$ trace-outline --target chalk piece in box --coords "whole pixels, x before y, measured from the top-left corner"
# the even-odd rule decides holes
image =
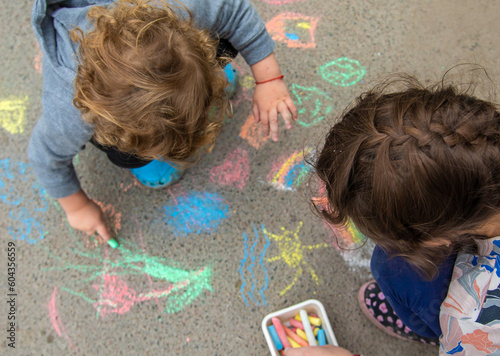
[[[309,314],[315,314],[322,320],[322,328],[324,329],[326,336],[327,344],[338,346],[338,344],[334,334],[323,304],[317,300],[311,299],[284,309],[271,313],[264,317],[262,323],[262,327],[271,355],[276,356],[280,355],[274,344],[274,343],[267,327],[272,324],[272,318],[277,317],[280,321],[286,325],[288,325],[288,320],[295,317],[302,308]]]

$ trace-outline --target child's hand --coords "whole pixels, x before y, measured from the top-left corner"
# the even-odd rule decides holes
[[[297,121],[297,110],[294,103],[291,99],[285,83],[282,79],[278,79],[265,83],[257,84],[254,92],[253,105],[253,111],[255,123],[261,122],[262,126],[262,132],[264,136],[268,136],[270,132],[273,141],[278,141],[279,137],[278,132],[278,114],[281,114],[287,129],[292,128],[292,119]]]
[[[69,225],[73,228],[82,231],[89,235],[96,233],[105,241],[111,240],[111,236],[107,227],[103,213],[99,206],[89,199],[81,189],[80,191],[67,197],[57,199],[65,211]]]
[[[345,349],[336,346],[330,345],[324,346],[313,346],[297,348],[293,349],[288,347],[285,351],[285,356],[353,356],[353,354]]]
[[[297,121],[298,113],[294,103],[291,98],[285,83],[280,77],[282,77],[280,69],[273,52],[272,54],[251,66],[252,71],[257,84],[255,89],[253,101],[253,112],[256,123],[261,122],[263,135],[268,136],[270,132],[272,140],[277,142],[279,138],[278,131],[278,114],[280,114],[285,122],[286,128],[290,129],[292,125],[292,119]]]

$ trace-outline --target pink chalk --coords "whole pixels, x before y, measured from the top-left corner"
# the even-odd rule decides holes
[[[293,318],[292,317],[289,321],[291,326],[298,328],[302,330],[304,330],[304,326],[303,326],[302,322],[299,321]],[[311,325],[311,329],[314,330],[314,326]]]
[[[278,318],[275,317],[271,319],[273,324],[275,328],[279,338],[282,343],[284,348],[291,347],[291,345],[288,340],[283,326],[281,322]]]
[[[48,304],[49,314],[50,319],[52,323],[54,329],[58,335],[58,336],[63,337],[66,339],[72,349],[76,351],[78,350],[73,344],[68,336],[60,318],[56,307],[57,291],[57,287],[54,287],[54,289]]]

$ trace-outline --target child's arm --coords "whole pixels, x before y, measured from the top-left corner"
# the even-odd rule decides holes
[[[73,228],[84,232],[90,235],[96,233],[106,241],[110,240],[111,236],[105,222],[104,214],[98,205],[88,198],[84,191],[80,189],[79,191],[66,197],[57,199],[64,210],[66,214],[69,225]]]
[[[251,66],[256,83],[253,101],[253,111],[256,124],[259,120],[262,125],[263,135],[266,136],[270,133],[273,141],[278,141],[279,137],[278,132],[278,114],[281,114],[287,129],[291,129],[292,119],[297,120],[298,113],[294,103],[291,98],[285,83],[281,77],[282,74],[273,52],[269,56]]]

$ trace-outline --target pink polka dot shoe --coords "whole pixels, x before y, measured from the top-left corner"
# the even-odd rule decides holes
[[[438,338],[423,337],[414,332],[403,323],[396,314],[386,299],[375,279],[366,283],[360,288],[358,296],[358,301],[361,309],[370,321],[380,329],[392,336],[409,341],[415,341],[433,345],[438,345]]]

